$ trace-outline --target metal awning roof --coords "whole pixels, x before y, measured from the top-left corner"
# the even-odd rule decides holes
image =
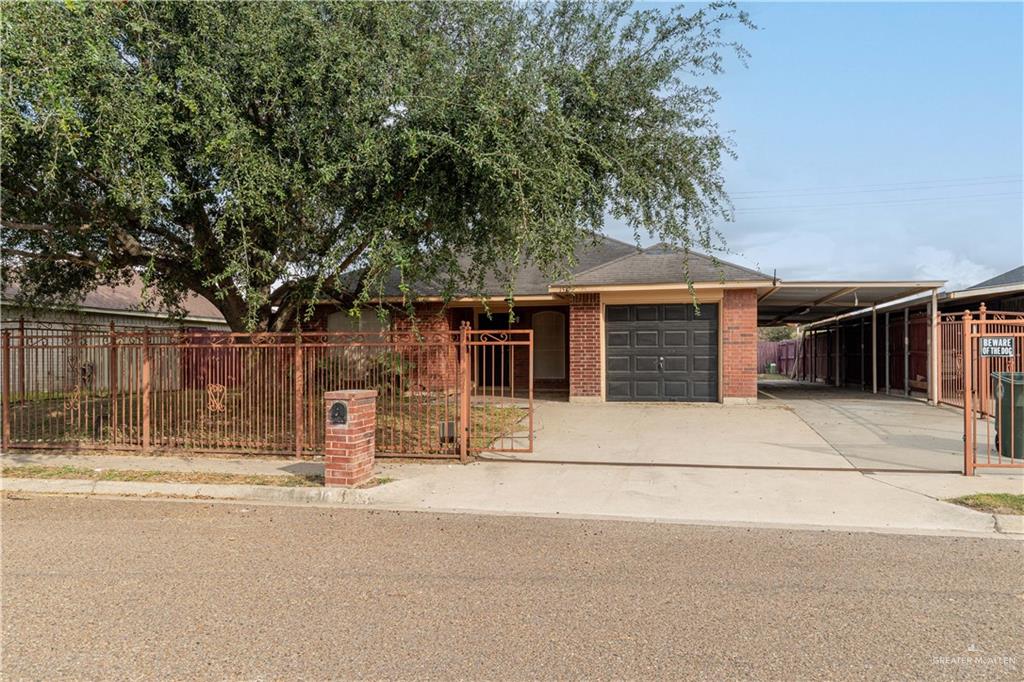
[[[790,323],[809,324],[861,309],[932,291],[943,286],[945,281],[780,281],[766,292],[759,295],[758,310],[758,326],[770,326]]]

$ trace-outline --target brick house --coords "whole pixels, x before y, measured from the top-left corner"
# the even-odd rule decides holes
[[[680,401],[727,402],[756,400],[758,295],[770,291],[774,283],[769,275],[692,252],[686,258],[680,251],[660,245],[639,251],[635,246],[607,238],[580,251],[576,268],[569,280],[550,282],[534,265],[524,265],[517,274],[512,315],[500,282],[489,282],[482,297],[458,297],[443,304],[440,292],[423,285],[417,286],[417,327],[421,330],[457,330],[464,321],[479,330],[530,329],[534,331],[534,390],[566,394],[570,401]],[[331,330],[351,329],[353,324],[344,312],[328,315],[325,327]],[[522,353],[508,371],[515,374],[517,385],[524,386],[529,371]],[[385,301],[399,299],[397,281],[385,286]],[[396,319],[394,327],[408,326],[408,321]],[[368,324],[377,329],[376,319]]]

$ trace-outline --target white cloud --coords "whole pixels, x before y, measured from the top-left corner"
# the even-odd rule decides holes
[[[933,280],[947,280],[946,291],[952,291],[968,287],[995,276],[997,272],[991,268],[977,263],[967,258],[959,257],[951,251],[930,246],[922,246],[913,250],[913,260],[915,264],[915,276],[920,279]]]

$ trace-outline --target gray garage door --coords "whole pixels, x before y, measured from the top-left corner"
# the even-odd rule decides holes
[[[606,398],[610,401],[715,401],[718,397],[718,308],[716,304],[703,304],[697,313],[692,304],[662,304],[658,305],[608,305],[605,310],[606,342]]]

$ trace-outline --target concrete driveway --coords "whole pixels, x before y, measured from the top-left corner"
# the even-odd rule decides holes
[[[907,469],[935,471],[959,471],[962,465],[961,414],[950,408],[935,408],[919,401],[788,382],[765,383],[758,402],[752,405],[645,403],[608,403],[590,404],[538,401],[535,406],[535,453],[511,458],[563,461],[654,463],[756,467]]]
[[[716,465],[854,468],[796,414],[782,403],[770,401],[766,404],[738,405],[662,403],[607,403],[589,404],[537,401],[535,411],[535,445],[533,454],[514,457],[552,461],[578,460],[592,462],[657,463]]]
[[[963,471],[963,417],[961,411],[945,406],[936,407],[919,400],[824,386],[779,381],[761,383],[759,400],[762,405],[780,404],[789,409],[844,458],[858,468],[900,468],[920,470]]]

